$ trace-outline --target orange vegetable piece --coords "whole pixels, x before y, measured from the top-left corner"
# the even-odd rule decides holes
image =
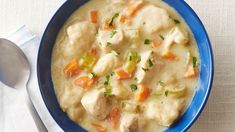
[[[92,23],[97,23],[98,21],[98,11],[97,10],[94,10],[90,11],[90,19]]]
[[[197,67],[191,67],[193,66],[189,67],[187,71],[185,72],[184,76],[185,78],[189,78],[196,77],[198,75],[198,71]]]
[[[83,77],[81,77],[75,80],[75,85],[79,86],[85,89],[87,89],[91,88],[91,87],[94,83],[95,82],[95,78]]]
[[[108,30],[112,30],[114,27],[109,25],[109,20],[106,20],[104,25],[104,29]]]
[[[121,15],[119,20],[121,24],[122,22],[122,24],[125,23],[126,19],[127,18],[123,15]]]
[[[119,80],[128,79],[132,78],[132,74],[130,74],[126,72],[122,69],[118,69],[120,70],[116,70],[115,72],[117,76],[118,81]]]
[[[106,132],[106,128],[105,128],[101,125],[94,123],[90,124],[94,127],[95,127],[98,132]]]
[[[120,110],[116,107],[112,108],[112,109],[109,115],[109,119],[113,128],[116,128],[119,120],[120,118]]]
[[[139,1],[133,0],[128,4],[127,12],[126,10],[126,15],[129,17],[133,17],[136,13],[142,6],[144,2],[143,1]]]
[[[136,94],[136,101],[141,102],[146,100],[149,96],[151,91],[150,90],[150,89],[141,84],[139,85],[138,86],[138,90]]]
[[[162,56],[164,59],[173,60],[177,59],[176,58],[176,55],[171,52],[167,51],[168,52],[164,52]]]
[[[76,59],[73,59],[70,63],[65,66],[64,70],[63,70],[65,75],[66,75],[67,78],[72,77],[78,74],[79,72],[79,67],[78,63]]]
[[[152,46],[154,48],[155,48],[159,47],[162,43],[162,41],[161,40],[153,39]]]

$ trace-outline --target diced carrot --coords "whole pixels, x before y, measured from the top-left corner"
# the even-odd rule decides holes
[[[154,48],[155,48],[159,47],[162,43],[162,41],[161,40],[153,39],[152,46]]]
[[[116,70],[115,72],[117,76],[118,81],[119,80],[128,79],[132,78],[132,74],[130,74],[126,72],[122,69],[118,69],[120,70]]]
[[[96,48],[91,48],[89,52],[93,55],[96,55],[97,53],[97,52]]]
[[[98,11],[97,10],[94,10],[90,11],[90,19],[92,23],[97,23],[98,21]]]
[[[136,13],[142,6],[144,2],[143,1],[139,1],[133,0],[128,4],[128,7],[125,14],[129,17],[133,17]]]
[[[75,85],[79,86],[85,89],[87,89],[91,88],[91,87],[94,83],[95,82],[95,78],[83,77],[81,77],[75,80]]]
[[[162,57],[165,59],[171,60],[175,60],[176,59],[176,55],[171,52],[167,51],[163,53]]]
[[[116,107],[112,108],[112,109],[109,115],[109,119],[113,128],[116,128],[120,117],[120,110]]]
[[[197,67],[189,67],[187,71],[185,72],[184,76],[185,78],[189,78],[196,77],[198,73],[198,71]]]
[[[146,100],[149,96],[151,91],[150,90],[150,89],[141,84],[139,85],[138,86],[138,90],[136,94],[136,101],[141,102]]]
[[[78,63],[76,59],[73,59],[72,61],[65,66],[64,70],[63,70],[65,75],[66,75],[67,78],[72,77],[78,74],[79,72],[79,67]]]
[[[104,29],[108,30],[112,30],[114,27],[115,26],[110,26],[109,24],[109,20],[106,20],[104,25]]]
[[[101,125],[94,123],[91,124],[91,125],[96,128],[97,131],[100,132],[106,132],[106,128]]]
[[[122,14],[119,20],[121,24],[122,22],[122,24],[125,23],[126,19],[127,18],[123,15]]]

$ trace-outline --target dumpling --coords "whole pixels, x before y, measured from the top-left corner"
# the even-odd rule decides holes
[[[95,41],[95,35],[97,31],[95,24],[91,23],[87,21],[82,21],[84,22],[78,22],[74,24],[69,26],[66,31],[67,31],[68,41],[68,43],[67,44],[62,46],[64,52],[64,56],[68,56],[79,55],[83,52],[89,50],[89,49],[94,41]]]
[[[136,16],[133,21],[134,26],[136,27],[140,27],[141,28],[143,33],[151,34],[156,32],[162,29],[168,28],[172,26],[174,24],[172,19],[169,16],[169,15],[165,9],[157,7],[153,5],[148,5],[144,7],[136,14]]]

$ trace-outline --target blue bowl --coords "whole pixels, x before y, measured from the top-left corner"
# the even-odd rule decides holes
[[[63,4],[53,17],[49,23],[45,31],[41,41],[38,55],[37,68],[38,81],[42,97],[50,113],[59,126],[65,131],[74,132],[86,131],[74,122],[68,118],[68,116],[61,109],[56,98],[51,77],[51,60],[52,50],[58,33],[67,19],[69,18],[72,13],[89,0],[68,0]],[[198,17],[192,9],[182,0],[163,0],[177,10],[179,14],[183,17],[193,33],[197,42],[199,50],[201,62],[200,65],[200,75],[199,80],[196,91],[191,103],[185,112],[179,120],[169,128],[165,130],[170,132],[179,131],[186,131],[196,120],[202,111],[206,103],[209,96],[213,80],[214,69],[213,64],[213,55],[212,50],[208,36],[204,27],[202,23]]]

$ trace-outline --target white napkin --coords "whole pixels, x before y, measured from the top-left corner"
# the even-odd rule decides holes
[[[58,126],[49,113],[43,101],[38,85],[36,72],[37,54],[38,52],[40,39],[36,36],[30,33],[30,32],[24,25],[17,30],[4,37],[8,39],[15,43],[23,50],[27,57],[31,65],[31,75],[30,80],[28,85],[29,89],[29,93],[32,101],[44,124],[49,132],[59,132],[63,130]],[[38,130],[28,109],[24,102],[24,98],[22,98],[17,90],[13,88],[9,88],[0,82],[0,132],[34,132],[38,131]]]

